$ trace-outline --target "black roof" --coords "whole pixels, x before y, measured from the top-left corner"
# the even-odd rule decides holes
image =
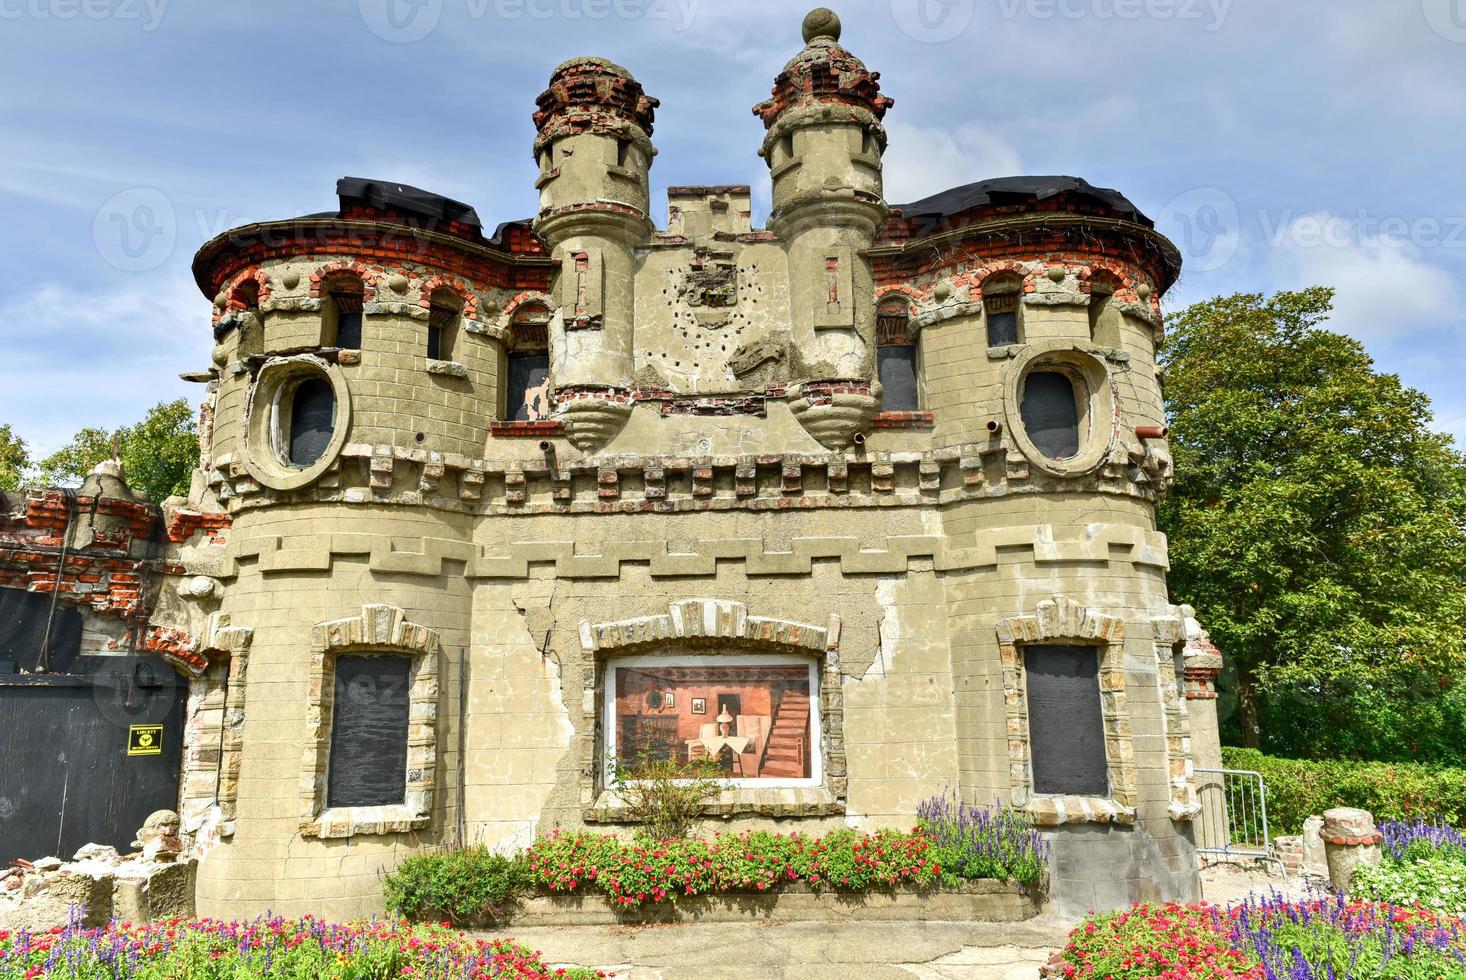
[[[344,209],[347,202],[360,202],[377,209],[392,210],[436,221],[454,221],[481,231],[482,226],[479,218],[472,206],[408,185],[396,182],[344,176],[337,182],[337,194]]]
[[[1149,228],[1154,223],[1122,194],[1112,189],[1095,187],[1081,178],[1070,176],[1014,176],[987,179],[951,188],[909,204],[896,205],[904,218],[946,217],[983,205],[1000,205],[1031,197],[1041,201],[1066,192],[1087,197],[1130,220]]]

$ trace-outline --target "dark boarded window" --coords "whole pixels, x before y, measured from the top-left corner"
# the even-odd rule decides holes
[[[292,394],[289,415],[290,426],[288,450],[288,460],[291,465],[304,467],[315,463],[324,453],[331,440],[334,426],[335,400],[329,380],[319,377],[309,377],[299,383]]]
[[[393,805],[405,802],[410,657],[394,655],[338,655],[335,660],[335,679],[327,794],[327,807]]]
[[[458,308],[444,304],[433,303],[430,308],[430,315],[427,342],[427,358],[435,360],[452,360],[457,325],[460,314]]]
[[[1017,310],[1018,298],[1017,293],[984,297],[988,342],[989,347],[1012,345],[1019,342],[1018,333]]]
[[[919,407],[917,379],[916,346],[909,344],[877,346],[877,355],[879,378],[883,390],[881,406],[883,411],[916,411]]]
[[[1074,383],[1068,375],[1061,371],[1040,371],[1031,372],[1024,381],[1020,410],[1022,420],[1029,438],[1043,455],[1052,459],[1065,459],[1075,456],[1079,450],[1079,412]]]
[[[1044,645],[1024,647],[1029,725],[1034,791],[1043,794],[1108,796],[1109,789],[1098,676],[1099,651],[1092,647]]]
[[[336,308],[336,326],[333,346],[344,349],[361,349],[363,303],[361,287],[357,286],[354,290],[330,293],[330,297]]]
[[[509,374],[506,401],[508,419],[518,421],[524,421],[548,417],[549,410],[546,386],[548,371],[548,357],[545,351],[511,354],[508,359]]]

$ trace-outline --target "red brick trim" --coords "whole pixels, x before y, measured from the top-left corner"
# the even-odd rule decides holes
[[[490,431],[492,436],[499,438],[516,438],[557,437],[563,435],[564,427],[562,421],[547,419],[538,420],[496,421],[491,423]]]
[[[1382,832],[1375,832],[1374,834],[1356,837],[1321,835],[1324,842],[1342,846],[1369,846],[1381,844],[1383,840]]]
[[[169,541],[176,543],[184,543],[201,531],[208,534],[210,542],[222,542],[226,537],[226,531],[232,526],[232,516],[226,513],[206,513],[185,509],[180,509],[174,512],[166,530]]]
[[[478,320],[478,299],[469,287],[458,278],[434,277],[424,281],[421,288],[419,305],[425,309],[432,309],[432,295],[440,289],[446,289],[458,296],[462,303],[461,316],[468,320]]]
[[[376,271],[361,263],[346,260],[329,263],[318,268],[310,277],[310,297],[321,298],[324,286],[332,280],[351,278],[359,279],[363,286],[364,300],[373,299],[372,293],[378,285],[379,275]]]
[[[872,426],[876,428],[897,429],[919,429],[930,428],[934,426],[934,413],[930,411],[893,411],[878,413],[872,421]]]

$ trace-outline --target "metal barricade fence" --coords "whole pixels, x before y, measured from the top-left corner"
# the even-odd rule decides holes
[[[1267,790],[1262,774],[1256,771],[1225,769],[1195,769],[1195,775],[1201,808],[1197,826],[1197,852],[1203,856],[1218,860],[1253,859],[1276,863],[1286,878],[1286,869],[1271,845],[1267,813]]]

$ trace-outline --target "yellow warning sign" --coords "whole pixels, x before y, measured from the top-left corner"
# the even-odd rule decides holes
[[[163,726],[159,725],[138,725],[130,726],[127,752],[128,756],[141,756],[160,755],[162,750]]]

